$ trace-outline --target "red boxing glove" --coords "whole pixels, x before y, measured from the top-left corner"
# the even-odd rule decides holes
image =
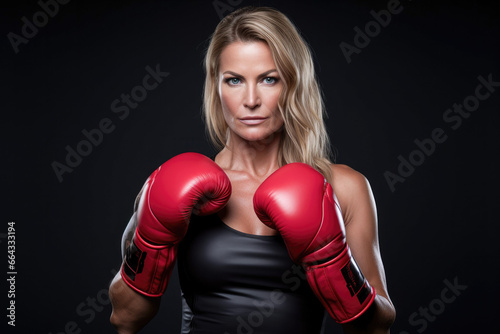
[[[126,284],[143,295],[154,297],[161,296],[165,290],[175,263],[178,245],[186,233],[191,214],[206,215],[213,214],[225,206],[231,194],[231,185],[229,179],[225,173],[214,161],[203,155],[195,153],[184,153],[169,160],[160,166],[147,180],[138,205],[137,214],[137,227],[132,241],[128,249],[122,266],[121,275]]]
[[[360,316],[371,304],[375,297],[375,291],[364,277],[352,256],[346,241],[342,216],[331,186],[321,174],[307,164],[299,163],[291,163],[280,168],[265,180],[257,190],[254,196],[254,207],[257,215],[264,224],[279,231],[284,240],[291,258],[305,268],[308,281],[315,294],[334,319],[339,323],[349,322]]]

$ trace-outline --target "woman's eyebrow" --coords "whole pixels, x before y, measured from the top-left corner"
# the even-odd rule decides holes
[[[276,69],[273,69],[269,70],[263,73],[258,76],[260,78],[265,77],[274,72],[278,72],[277,71]]]
[[[266,77],[268,75],[274,72],[278,72],[277,71],[276,69],[272,69],[258,75],[258,78]],[[230,74],[237,77],[243,77],[243,76],[237,73],[228,70],[228,71],[223,72],[223,74]]]

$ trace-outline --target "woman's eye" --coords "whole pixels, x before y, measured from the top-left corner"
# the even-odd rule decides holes
[[[240,83],[240,79],[238,78],[229,78],[225,81],[229,84],[232,85],[236,85]]]
[[[273,77],[267,77],[264,79],[264,83],[268,84],[272,84],[276,83],[277,79]]]

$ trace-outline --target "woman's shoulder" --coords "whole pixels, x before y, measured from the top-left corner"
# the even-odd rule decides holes
[[[334,188],[347,189],[351,191],[361,191],[369,186],[368,181],[364,175],[358,171],[346,165],[342,164],[335,164],[331,163],[332,177],[332,187]]]
[[[332,187],[341,207],[343,213],[347,219],[346,224],[354,214],[356,212],[365,208],[374,208],[374,201],[372,191],[369,183],[366,177],[358,171],[346,165],[340,164],[332,164]]]

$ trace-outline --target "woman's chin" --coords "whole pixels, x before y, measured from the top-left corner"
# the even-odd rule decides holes
[[[263,145],[269,144],[274,142],[279,139],[279,134],[277,133],[272,133],[268,134],[254,134],[241,137],[242,139],[248,143],[253,143]]]
[[[246,131],[238,133],[233,133],[238,139],[249,143],[269,144],[277,140],[279,140],[281,131],[280,130],[276,131],[260,131],[256,129],[252,131]]]

